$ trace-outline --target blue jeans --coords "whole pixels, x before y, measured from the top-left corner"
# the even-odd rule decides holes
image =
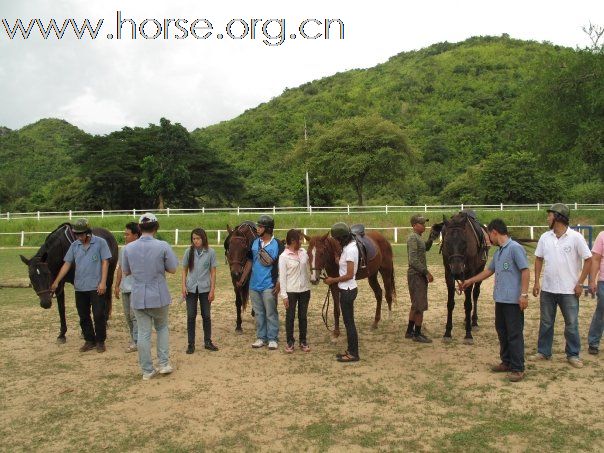
[[[154,369],[151,353],[151,339],[152,325],[154,325],[157,335],[157,355],[160,368],[162,366],[169,365],[169,330],[168,326],[169,312],[169,305],[159,308],[137,309],[134,310],[138,326],[138,340],[137,344],[138,348],[139,363],[143,373],[151,373]]]
[[[577,297],[573,294],[559,294],[541,291],[540,298],[540,325],[537,351],[546,357],[551,357],[556,313],[557,306],[559,306],[565,321],[565,327],[564,334],[566,341],[565,351],[568,358],[573,357],[579,357],[580,349],[580,338],[578,329],[579,301]]]
[[[256,332],[257,338],[266,341],[278,341],[279,327],[279,320],[276,297],[272,294],[273,288],[260,291],[250,290],[250,296],[255,314],[256,328]]]
[[[592,319],[588,335],[588,343],[590,347],[598,349],[604,329],[604,281],[599,281],[597,287],[597,304]]]
[[[121,295],[124,315],[129,331],[131,338],[132,343],[137,344],[137,323],[133,308],[131,306],[130,300],[131,292],[122,292]]]

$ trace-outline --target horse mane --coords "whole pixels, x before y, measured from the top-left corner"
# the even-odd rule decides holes
[[[43,260],[45,254],[47,254],[48,248],[48,244],[55,236],[58,232],[60,230],[66,226],[69,226],[71,229],[71,224],[68,222],[64,222],[54,229],[52,232],[48,234],[43,243],[32,259],[37,258]]]

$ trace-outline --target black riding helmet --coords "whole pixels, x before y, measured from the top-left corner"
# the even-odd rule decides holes
[[[257,226],[263,226],[271,234],[274,228],[274,219],[270,216],[265,214],[260,216],[257,222]]]
[[[343,222],[339,222],[334,224],[331,228],[330,232],[331,236],[337,240],[341,243],[345,243],[349,241],[351,237],[351,231],[347,224]]]

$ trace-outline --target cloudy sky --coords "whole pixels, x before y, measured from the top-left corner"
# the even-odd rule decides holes
[[[421,48],[440,41],[456,42],[472,36],[509,34],[513,38],[550,42],[571,47],[585,47],[590,43],[581,28],[590,22],[604,26],[604,2],[600,0],[551,1],[427,0],[422,2],[330,0],[281,1],[121,0],[31,0],[21,2],[0,0],[0,125],[16,129],[45,117],[63,118],[88,132],[105,134],[125,126],[145,126],[149,123],[157,123],[162,116],[182,124],[190,130],[233,118],[244,111],[281,94],[284,89],[349,69],[371,67],[400,52]],[[100,24],[96,40],[87,35],[77,40],[70,22],[60,40],[52,31],[46,40],[41,35],[39,24],[46,28],[52,18],[60,29],[66,20],[73,19],[79,28],[87,18],[95,29]],[[339,37],[339,22],[331,23],[329,40],[325,36],[325,19],[339,19],[344,25],[344,38]],[[32,25],[28,39],[24,39],[19,31],[10,39],[19,18],[25,29]],[[122,14],[121,39],[117,39],[118,10]],[[137,39],[132,39],[134,22]]]

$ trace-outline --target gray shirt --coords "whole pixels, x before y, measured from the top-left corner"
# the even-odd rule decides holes
[[[137,240],[132,242],[124,247],[122,268],[123,272],[132,274],[131,306],[135,309],[159,308],[171,304],[171,299],[165,277],[165,270],[175,270],[178,266],[178,259],[167,242],[158,240],[149,235],[143,235]]]
[[[427,276],[428,272],[426,261],[426,253],[431,247],[433,242],[430,238],[425,242],[414,230],[409,236],[407,241],[408,263],[408,274],[419,274]]]
[[[197,291],[200,293],[209,292],[211,287],[210,282],[210,274],[211,268],[217,268],[216,256],[215,251],[211,248],[198,250],[194,249],[194,264],[193,269],[188,271],[186,282],[186,288],[187,292],[195,293]],[[190,247],[185,250],[182,263],[183,268],[188,268],[188,262],[191,249]]]
[[[488,268],[495,273],[495,282],[493,296],[494,300],[498,303],[517,304],[521,293],[521,271],[528,268],[528,262],[525,250],[521,245],[509,238],[508,241],[502,245],[495,252]]]
[[[122,272],[122,278],[121,282],[120,287],[121,292],[126,293],[130,293],[132,290],[132,275],[125,276]],[[119,250],[118,259],[118,263],[120,267],[122,267],[124,246]]]
[[[74,241],[70,246],[64,258],[64,262],[75,263],[75,268],[74,287],[76,291],[92,291],[96,290],[101,280],[102,272],[102,260],[109,260],[112,256],[106,240],[92,234],[89,244],[85,247],[83,243],[79,240]]]

